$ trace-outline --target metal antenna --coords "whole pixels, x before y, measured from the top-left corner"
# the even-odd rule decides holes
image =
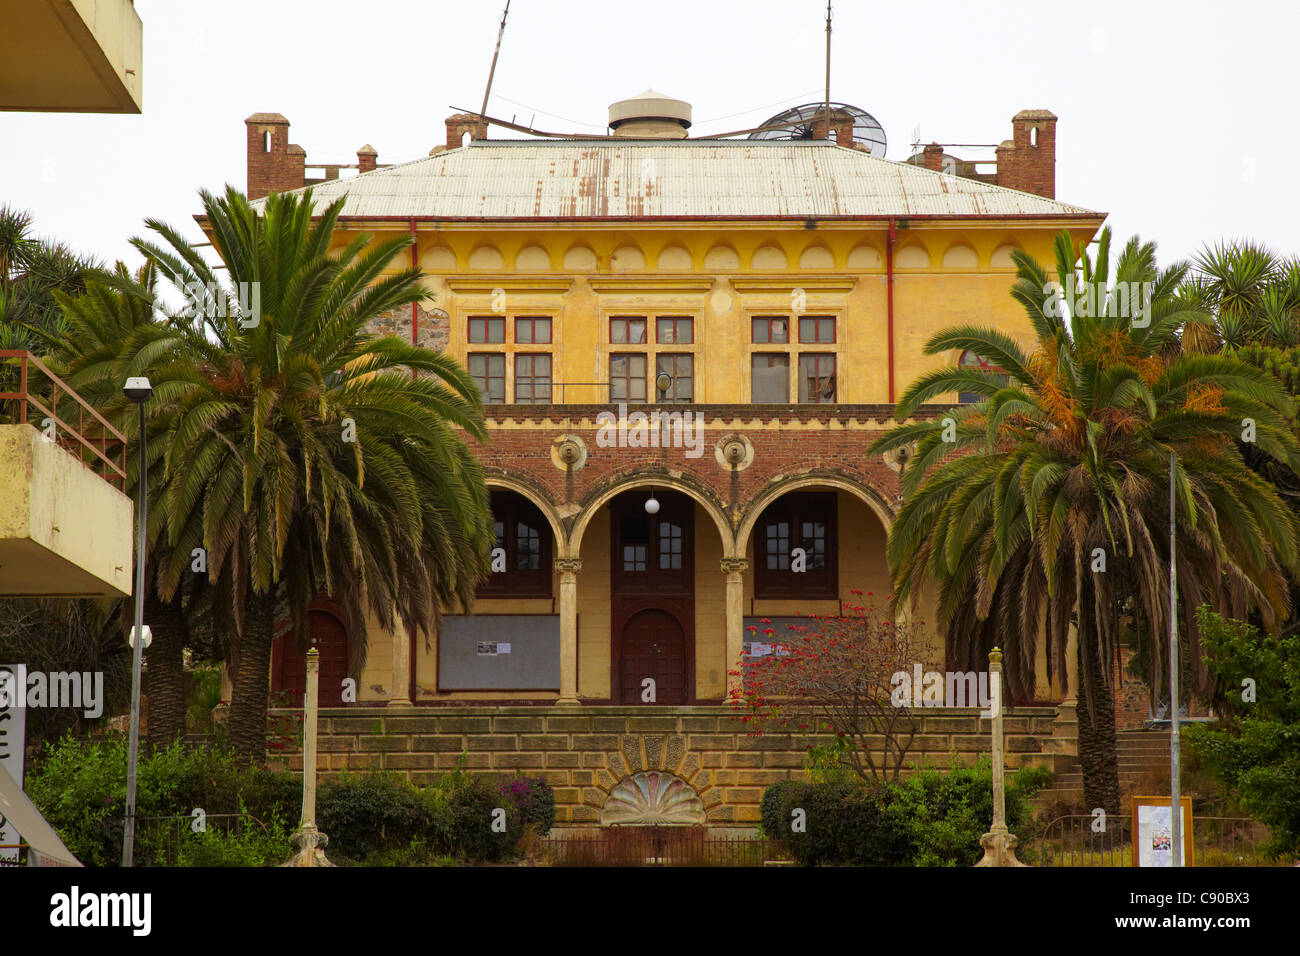
[[[831,72],[831,45],[832,23],[832,2],[828,0],[826,22],[826,63],[825,86],[825,110],[824,114],[825,124],[825,137],[828,141],[831,137],[830,124],[830,94]]]
[[[486,110],[493,81],[503,35],[508,14],[510,0],[506,0],[492,61],[484,96],[479,115],[481,128],[486,132]]]

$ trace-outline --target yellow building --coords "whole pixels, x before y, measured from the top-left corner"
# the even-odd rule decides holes
[[[318,203],[345,198],[337,237],[413,235],[410,263],[425,271],[427,295],[420,307],[392,316],[385,327],[454,356],[480,381],[492,440],[481,448],[499,531],[495,567],[470,614],[451,613],[430,642],[372,630],[359,703],[405,707],[429,704],[651,708],[682,717],[724,702],[755,623],[837,611],[856,588],[884,603],[890,584],[883,545],[899,504],[897,463],[865,451],[892,419],[892,405],[910,381],[937,364],[979,358],[922,353],[934,332],[957,323],[995,324],[1029,341],[1029,326],[1010,290],[1015,249],[1050,262],[1053,237],[1066,228],[1081,242],[1092,237],[1104,215],[1054,200],[1055,117],[1041,110],[1017,114],[996,173],[966,177],[942,173],[943,150],[932,147],[905,164],[883,160],[858,143],[839,108],[832,116],[833,142],[816,123],[807,139],[687,139],[690,106],[650,92],[610,107],[611,137],[487,140],[476,116],[449,118],[446,143],[421,160],[380,167],[370,146],[358,152],[357,175],[342,179],[334,165],[312,187]],[[250,195],[305,186],[306,153],[288,142],[288,120],[261,112],[247,119]],[[343,669],[348,636],[323,601],[316,622]],[[297,651],[287,646],[277,656],[276,683],[289,687]],[[932,638],[924,665],[943,669],[944,649]],[[369,763],[403,769],[444,766],[404,759]],[[996,185],[996,181],[1028,183],[1046,196]],[[1040,684],[1038,701],[1053,700],[1053,688]]]

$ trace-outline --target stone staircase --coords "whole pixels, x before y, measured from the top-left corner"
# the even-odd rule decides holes
[[[1152,777],[1158,782],[1163,781],[1163,790],[1167,792],[1170,765],[1169,733],[1167,729],[1122,731],[1116,733],[1121,793],[1126,797],[1137,789],[1152,787]],[[1056,777],[1050,786],[1038,794],[1033,802],[1041,809],[1059,802],[1078,804],[1083,802],[1083,774],[1077,756],[1077,739],[1067,740],[1060,736],[1061,744],[1055,745],[1055,738],[1044,741],[1044,750],[1054,752],[1054,770]],[[1077,723],[1073,723],[1071,729],[1077,733]]]

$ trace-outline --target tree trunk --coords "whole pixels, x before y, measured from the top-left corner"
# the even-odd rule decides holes
[[[1078,646],[1080,686],[1078,693],[1078,746],[1086,808],[1090,812],[1099,806],[1113,819],[1120,815],[1120,793],[1113,688],[1097,659],[1095,646],[1081,634]],[[1093,690],[1090,696],[1085,690],[1090,684]]]
[[[147,701],[147,742],[150,747],[165,747],[186,733],[186,701],[183,656],[186,634],[179,595],[170,602],[161,602],[150,588],[146,593],[144,601],[144,619],[152,631],[152,644],[145,652],[148,666],[144,673],[142,691]]]
[[[238,662],[234,675],[229,724],[230,744],[237,757],[256,766],[265,764],[271,654],[274,631],[276,595],[255,595],[250,588],[245,614],[243,635],[239,638]]]

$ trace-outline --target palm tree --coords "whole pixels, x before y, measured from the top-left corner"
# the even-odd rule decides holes
[[[1044,268],[1029,256],[1015,252],[1018,278],[1011,293],[1024,307],[1037,340],[1028,352],[1000,328],[965,326],[944,330],[927,342],[927,354],[970,349],[1001,371],[945,367],[919,377],[905,392],[894,414],[903,421],[926,400],[955,392],[974,392],[982,398],[936,419],[897,426],[871,447],[883,451],[919,443],[901,478],[905,501],[887,542],[897,606],[937,582],[938,616],[955,669],[977,668],[995,642],[1005,648],[1012,700],[1032,697],[1036,642],[1046,639],[1050,669],[1064,680],[1067,637],[1075,628],[1080,679],[1079,747],[1087,806],[1119,812],[1119,791],[1111,685],[1118,633],[1126,620],[1146,632],[1157,655],[1168,627],[1169,454],[1176,452],[1179,623],[1203,681],[1196,621],[1187,611],[1205,603],[1237,616],[1255,606],[1271,624],[1284,619],[1288,608],[1287,574],[1300,568],[1294,520],[1272,486],[1248,468],[1237,448],[1245,419],[1253,420],[1257,445],[1283,462],[1300,463],[1300,450],[1286,421],[1294,405],[1272,377],[1229,356],[1187,354],[1177,347],[1178,330],[1189,320],[1187,301],[1177,293],[1187,266],[1157,269],[1154,246],[1133,238],[1118,257],[1115,280],[1153,284],[1148,325],[1119,314],[1114,297],[1101,317],[1066,316]],[[1063,232],[1056,240],[1056,282],[1106,288],[1110,277],[1109,229],[1103,231],[1094,261]]]
[[[448,357],[391,337],[371,337],[366,328],[378,315],[421,299],[419,269],[387,271],[410,237],[379,241],[362,235],[335,253],[329,252],[341,200],[314,214],[310,195],[273,195],[259,212],[235,189],[220,196],[201,193],[208,228],[226,276],[224,280],[179,233],[155,219],[146,223],[162,240],[132,242],[180,293],[222,289],[229,308],[191,308],[174,327],[180,338],[174,427],[167,433],[165,510],[169,545],[178,558],[160,568],[160,587],[171,587],[184,571],[183,530],[197,513],[216,613],[228,633],[234,679],[229,738],[237,753],[255,762],[264,758],[271,646],[276,624],[286,613],[301,641],[308,604],[323,590],[341,603],[352,634],[364,636],[367,610],[388,630],[399,618],[414,634],[431,630],[444,606],[469,603],[492,542],[482,471],[463,438],[485,439],[480,393],[468,374]],[[359,641],[353,672],[364,662],[364,641]],[[253,289],[260,291],[260,313],[251,310]]]
[[[138,407],[124,398],[121,383],[135,375],[149,376],[156,392],[146,407],[148,440],[147,553],[144,617],[154,634],[142,683],[148,718],[148,743],[160,748],[186,733],[186,696],[184,649],[189,639],[185,605],[194,606],[205,582],[201,575],[177,575],[175,569],[190,562],[193,549],[202,545],[202,530],[197,509],[178,523],[177,533],[170,533],[161,505],[171,476],[166,471],[165,455],[176,425],[176,401],[190,386],[183,373],[186,340],[173,325],[173,318],[157,307],[155,266],[148,262],[132,277],[120,262],[112,273],[90,281],[84,294],[75,297],[56,292],[67,332],[49,358],[73,389],[104,415],[128,438],[126,492],[134,501],[138,484]],[[120,602],[122,628],[130,628],[131,602]]]

